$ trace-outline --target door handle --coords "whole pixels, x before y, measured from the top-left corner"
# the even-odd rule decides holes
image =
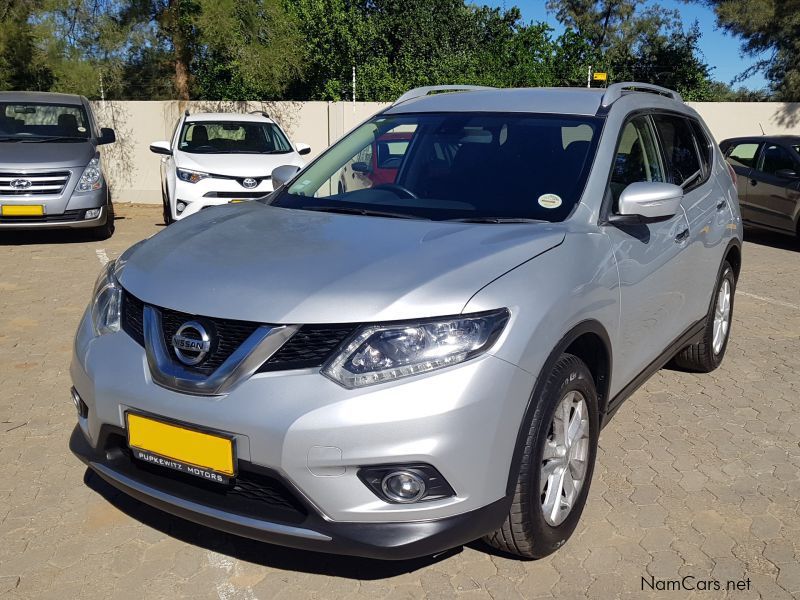
[[[723,210],[726,206],[726,201],[724,198],[717,203],[716,208],[718,211]]]
[[[677,244],[684,241],[688,239],[690,233],[688,228],[687,228],[675,236],[675,240]]]
[[[750,185],[752,186],[756,186],[758,182],[757,181],[757,180],[751,178],[750,181]]]

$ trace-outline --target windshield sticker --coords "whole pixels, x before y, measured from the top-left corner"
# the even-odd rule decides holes
[[[562,203],[562,199],[558,195],[554,194],[542,194],[538,199],[538,203],[541,207],[549,209],[554,209],[560,207]]]

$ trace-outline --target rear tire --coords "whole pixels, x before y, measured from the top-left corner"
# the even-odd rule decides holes
[[[736,281],[733,269],[726,259],[723,264],[719,278],[715,287],[712,303],[706,321],[702,336],[699,342],[692,344],[681,351],[674,357],[672,364],[678,368],[695,372],[706,373],[713,371],[720,365],[724,357],[728,342],[731,328]]]
[[[549,375],[539,397],[532,400],[537,403],[522,449],[522,459],[509,514],[501,527],[490,535],[484,537],[484,541],[498,550],[521,557],[533,559],[547,556],[562,546],[572,534],[579,520],[587,498],[595,462],[599,430],[598,399],[592,375],[582,360],[572,354],[563,354]],[[571,443],[569,431],[574,433]]]

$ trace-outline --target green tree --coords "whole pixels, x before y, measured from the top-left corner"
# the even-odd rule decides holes
[[[728,32],[740,37],[743,41],[742,46],[744,52],[757,59],[754,65],[741,74],[742,79],[758,71],[763,72],[769,80],[776,99],[787,101],[800,101],[800,0],[749,0],[745,2],[738,0],[697,0],[714,8],[719,25]]]

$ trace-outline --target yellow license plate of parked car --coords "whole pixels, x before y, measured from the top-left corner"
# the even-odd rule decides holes
[[[44,209],[43,205],[4,205],[0,207],[0,215],[5,216],[40,216],[44,215]]]
[[[126,416],[129,447],[137,459],[221,483],[228,483],[229,479],[235,475],[235,460],[233,439],[221,435],[208,433],[129,412]]]

